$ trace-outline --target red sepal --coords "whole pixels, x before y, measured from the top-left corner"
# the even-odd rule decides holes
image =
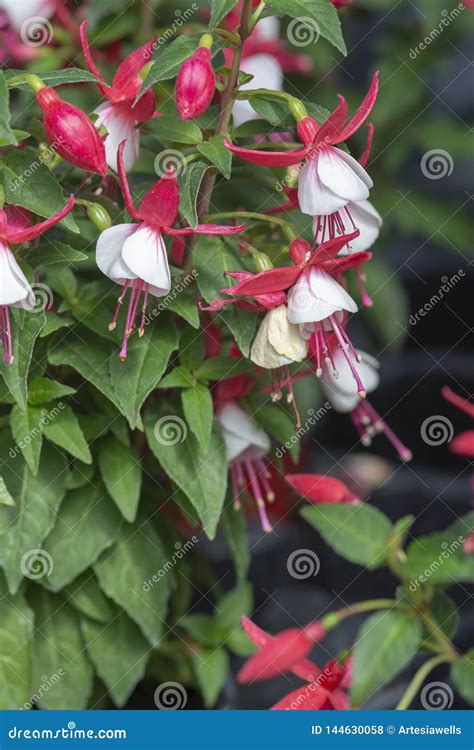
[[[306,158],[308,151],[306,148],[293,151],[280,152],[274,151],[264,151],[252,149],[248,149],[235,146],[226,139],[224,139],[224,145],[233,153],[246,161],[254,164],[272,167],[289,167],[302,161]]]
[[[335,504],[347,502],[353,502],[354,496],[345,483],[333,477],[317,474],[294,474],[292,475],[285,475],[285,479],[288,483],[296,492],[299,495],[310,502],[316,504]]]
[[[51,217],[35,225],[11,232],[7,228],[7,241],[13,244],[17,244],[29,241],[41,235],[64,218],[65,216],[69,214],[73,207],[75,202],[75,197],[71,195],[65,207]]]

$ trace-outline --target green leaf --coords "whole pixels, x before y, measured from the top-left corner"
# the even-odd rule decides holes
[[[196,437],[204,453],[208,451],[212,430],[214,414],[212,398],[209,390],[205,385],[197,384],[182,391],[181,396],[184,414],[186,420],[191,430]]]
[[[206,302],[211,303],[218,295],[219,290],[228,285],[224,275],[228,271],[238,271],[247,270],[242,263],[241,259],[218,237],[198,237],[193,249],[193,258],[197,275],[197,281],[199,289]],[[257,315],[235,307],[221,311],[219,315],[229,328],[235,339],[237,344],[245,357],[249,356],[250,346],[254,337],[257,319]]]
[[[211,10],[211,17],[209,23],[209,27],[211,30],[217,28],[226,15],[235,7],[237,0],[210,0]]]
[[[15,506],[15,502],[7,488],[5,483],[3,477],[0,476],[0,505]]]
[[[191,56],[198,46],[200,35],[181,35],[164,48],[159,44],[154,52],[156,57],[136,98],[139,99],[146,90],[160,81],[167,80],[176,76],[183,62]]]
[[[181,293],[166,303],[167,308],[174,312],[189,323],[194,328],[198,330],[200,326],[199,313],[195,300],[189,295]]]
[[[179,208],[180,212],[189,225],[194,228],[198,225],[197,209],[197,201],[201,184],[205,173],[208,169],[209,165],[202,161],[196,161],[189,165],[179,173],[178,179],[180,190],[180,199]]]
[[[147,130],[158,136],[160,140],[193,145],[202,142],[202,133],[197,123],[191,120],[187,121],[183,121],[176,115],[161,115],[160,117],[147,123]]]
[[[288,36],[291,41],[292,34],[299,40],[297,29],[299,24],[301,34],[301,27],[306,27],[309,33],[313,35],[315,43],[320,35],[326,39],[345,56],[347,51],[342,34],[338,14],[334,6],[327,0],[268,0],[266,5],[297,20],[291,32],[291,22],[288,28]],[[312,24],[306,20],[311,18]]]
[[[226,634],[219,626],[215,619],[209,615],[201,613],[194,613],[185,616],[180,620],[179,625],[182,628],[190,635],[192,639],[205,646],[215,648],[221,645],[225,639]]]
[[[220,600],[216,608],[218,613],[216,617],[219,626],[229,635],[235,631],[240,629],[240,623],[242,615],[250,615],[253,605],[253,601],[252,590],[250,584],[246,583],[241,585],[229,592]]]
[[[37,476],[33,476],[20,455],[13,460],[6,460],[2,468],[2,473],[8,489],[17,504],[13,508],[0,504],[0,564],[3,564],[10,591],[14,594],[18,589],[25,573],[35,579],[40,578],[48,572],[51,562],[43,553],[40,546],[55,524],[59,507],[65,495],[66,463],[57,450],[45,445],[42,452],[42,458]],[[4,439],[2,447],[3,459],[8,456],[8,442]]]
[[[168,573],[162,576],[156,584],[151,578],[163,569],[168,561],[164,546],[150,522],[146,522],[132,530],[128,527],[123,528],[115,546],[106,552],[94,566],[100,585],[106,595],[123,608],[139,627],[152,646],[158,646],[162,634],[170,586]]]
[[[378,612],[369,617],[361,629],[355,647],[355,652],[353,666],[353,681],[351,689],[352,702],[354,706],[360,706],[379,688],[392,679],[403,667],[407,666],[419,647],[422,636],[422,624],[415,616],[395,611]]]
[[[31,380],[29,384],[28,395],[29,404],[33,406],[44,403],[66,396],[76,393],[76,389],[58,382],[52,379],[44,377],[36,377]]]
[[[474,648],[471,648],[462,659],[456,661],[451,670],[451,677],[457,690],[466,701],[472,705],[474,705]]]
[[[197,681],[201,691],[206,708],[212,708],[215,704],[221,692],[227,677],[230,667],[228,653],[223,649],[201,649],[196,655],[194,659],[194,668]]]
[[[27,406],[27,380],[35,343],[45,324],[46,318],[44,312],[31,313],[23,310],[14,309],[10,311],[13,333],[13,362],[9,365],[5,365],[2,360],[0,367],[0,372],[10,392],[21,409],[25,410]]]
[[[97,77],[88,71],[81,68],[69,67],[65,69],[54,71],[45,71],[40,73],[42,81],[48,86],[54,87],[69,83],[98,82]],[[25,71],[20,69],[11,69],[5,71],[5,76],[8,83],[16,76],[24,76]],[[23,83],[17,86],[19,88],[31,91],[28,85]]]
[[[158,383],[166,369],[171,353],[178,347],[178,334],[173,325],[168,322],[162,326],[158,325],[152,325],[143,337],[136,336],[130,339],[127,359],[122,363],[116,354],[110,360],[110,379],[115,396],[114,401],[119,404],[120,410],[128,420],[131,428],[135,428],[138,422],[141,407],[146,398]]]
[[[364,271],[366,278],[366,287],[369,295],[374,301],[374,308],[364,308],[364,315],[368,323],[374,330],[380,342],[393,349],[398,349],[403,346],[406,336],[406,330],[409,318],[409,303],[406,291],[395,270],[377,259],[372,259],[370,263],[365,264]],[[390,315],[385,314],[387,309],[391,309]],[[355,289],[353,293],[357,296]]]
[[[226,179],[230,179],[232,162],[232,153],[224,145],[224,136],[217,135],[212,137],[207,141],[199,145],[198,146],[198,151],[207,159],[223,174]]]
[[[416,587],[423,584],[432,585],[452,584],[456,581],[464,581],[469,582],[474,580],[474,556],[466,554],[463,549],[463,544],[474,524],[474,511],[471,512],[457,521],[444,531],[421,537],[411,542],[408,546],[406,552],[406,558],[401,564],[401,571],[405,577],[409,578],[412,586]]]
[[[134,448],[124,445],[114,437],[110,437],[100,445],[98,457],[99,468],[107,490],[125,519],[129,522],[133,522],[136,516],[141,490],[141,474],[140,457]]]
[[[40,160],[36,149],[28,147],[23,149],[12,149],[0,155],[0,166],[3,166],[3,181],[6,202],[15,204],[28,209],[44,218],[48,218],[62,209],[66,202],[60,185],[53,175]],[[69,214],[61,221],[61,225],[73,232],[78,233],[79,229]]]
[[[76,335],[72,335],[62,341],[49,352],[49,362],[54,365],[69,365],[82,375],[82,377],[93,385],[119,408],[112,386],[108,366],[111,349],[89,331],[83,331],[80,336],[80,340]]]
[[[16,404],[13,408],[10,414],[10,426],[13,438],[16,444],[15,449],[15,453],[20,450],[31,472],[36,475],[38,471],[40,457],[42,445],[42,431],[43,427],[42,422],[44,418],[46,410],[30,406],[23,412]]]
[[[0,138],[3,146],[13,145],[14,146],[19,145],[16,137],[10,126],[9,94],[5,78],[4,72],[0,70]]]
[[[48,311],[48,313],[46,316],[46,323],[40,334],[40,339],[50,335],[55,332],[65,327],[69,327],[73,325],[75,321],[71,318],[60,316]]]
[[[224,510],[221,519],[221,523],[223,532],[230,550],[238,582],[244,581],[250,565],[250,556],[245,517],[243,512],[236,512],[231,505]]]
[[[32,694],[38,695],[40,707],[53,710],[81,710],[86,708],[88,699],[92,691],[93,670],[85,652],[77,614],[58,596],[54,595],[39,587],[35,587],[31,596],[31,603],[35,612],[35,630],[32,666]]]
[[[188,498],[198,513],[205,532],[210,539],[214,538],[225,498],[227,482],[227,461],[225,445],[220,434],[216,431],[212,434],[208,451],[204,452],[193,434],[187,430],[185,422],[180,418],[166,412],[166,408],[155,405],[145,414],[145,431],[150,448],[165,471]]]
[[[307,507],[302,510],[301,514],[312,526],[318,530],[325,542],[346,559],[357,564],[373,569],[378,567],[384,563],[387,551],[387,541],[391,528],[391,523],[385,515],[375,508],[367,504],[355,505],[323,505]]]
[[[72,264],[82,262],[88,259],[88,255],[64,243],[57,240],[48,238],[48,241],[41,243],[39,247],[28,250],[22,254],[22,258],[34,268],[38,266],[48,266],[58,263],[68,263]]]
[[[44,544],[44,549],[50,556],[53,562],[52,569],[48,576],[48,585],[54,591],[58,591],[71,582],[98,559],[99,555],[113,544],[119,533],[121,525],[121,518],[100,483],[95,486],[88,485],[75,491],[69,492],[60,509],[56,523]]]
[[[63,449],[76,458],[88,464],[92,463],[92,456],[76,415],[70,406],[63,404],[57,410],[57,414],[43,426],[44,436],[51,442]]]
[[[300,442],[299,431],[295,429],[294,419],[280,406],[276,404],[261,406],[255,414],[255,419],[264,429],[268,433],[277,440],[280,444],[276,451],[276,456],[281,458],[285,453],[289,453],[295,463],[298,461],[300,449]],[[308,431],[303,424],[303,433]]]
[[[149,645],[138,627],[124,612],[120,612],[105,628],[100,624],[86,620],[82,620],[81,627],[88,654],[99,676],[105,684],[114,703],[120,708],[124,705],[138,682],[143,678],[150,651]]]
[[[100,588],[94,574],[89,569],[75,580],[62,592],[69,602],[74,608],[94,621],[101,623],[108,623],[114,615],[113,605],[107,598]]]
[[[192,374],[185,366],[176,367],[162,379],[158,385],[158,388],[162,389],[171,388],[187,388],[195,381]]]
[[[4,586],[3,577],[0,573],[0,710],[18,710],[26,706],[30,700],[30,678],[33,628],[33,614],[22,595],[11,596],[6,593]]]
[[[248,363],[244,360],[238,360],[229,356],[222,355],[215,356],[205,360],[195,373],[197,378],[207,380],[218,380],[237,375],[242,373],[251,371]]]
[[[438,589],[434,594],[430,604],[430,611],[439,629],[450,639],[452,639],[458,627],[460,616],[456,604],[444,591]],[[425,628],[424,641],[437,651],[437,642],[431,631]]]

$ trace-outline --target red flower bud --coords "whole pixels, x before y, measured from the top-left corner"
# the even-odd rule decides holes
[[[211,55],[210,50],[204,47],[199,47],[193,55],[182,66],[177,77],[175,94],[176,98],[176,105],[181,119],[186,120],[197,117],[205,112],[210,104],[214,94],[215,86],[215,74],[211,62]]]
[[[290,247],[290,252],[293,262],[298,266],[305,264],[310,258],[312,254],[311,247],[306,241],[300,238],[297,238],[291,242]]]
[[[62,100],[51,87],[43,87],[36,94],[37,100],[44,114],[44,128],[47,139],[54,151],[66,161],[82,169],[105,176],[107,171],[104,143],[90,119],[81,109]]]

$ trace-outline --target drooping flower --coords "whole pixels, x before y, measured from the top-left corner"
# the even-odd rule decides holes
[[[29,283],[14,256],[9,245],[27,242],[39,236],[60,221],[72,210],[75,199],[71,196],[66,206],[53,216],[30,227],[29,211],[16,206],[9,206],[0,209],[0,339],[3,350],[3,356],[5,364],[9,365],[13,361],[12,332],[9,311],[9,307],[20,307],[26,310],[34,308],[35,304],[35,295]]]
[[[107,171],[104,143],[89,117],[79,108],[61,99],[53,88],[42,86],[36,93],[36,99],[44,114],[43,120],[46,137],[52,149],[67,162],[79,168],[105,176]]]
[[[335,504],[346,503],[355,504],[360,503],[360,499],[352,493],[345,483],[338,479],[333,477],[317,474],[286,474],[285,479],[290,486],[300,495],[306,500],[314,504]]]
[[[292,691],[272,706],[271,710],[347,710],[349,706],[349,697],[343,688],[349,672],[347,662],[343,665],[335,660],[329,660],[320,672],[317,678],[303,686]]]
[[[123,159],[125,142],[121,142],[118,152],[118,166],[124,200],[129,214],[139,223],[121,224],[106,229],[99,237],[96,250],[97,265],[105,275],[123,287],[109,330],[114,330],[127,290],[131,289],[121,350],[119,356],[122,361],[127,357],[127,341],[133,331],[137,318],[140,313],[139,336],[143,336],[147,303],[149,294],[158,297],[165,296],[171,289],[171,278],[163,235],[180,236],[194,234],[228,235],[243,231],[243,226],[223,226],[211,224],[199,224],[194,228],[188,227],[177,229],[171,227],[177,220],[179,201],[179,190],[176,178],[172,172],[159,179],[144,196],[138,209],[134,206],[127,179]]]
[[[270,502],[274,499],[274,495],[269,484],[269,474],[263,458],[270,451],[271,441],[265,431],[258,427],[254,419],[247,414],[232,398],[217,407],[217,419],[220,425],[227,452],[227,458],[229,463],[235,510],[240,508],[242,494],[250,494],[254,499],[264,531],[270,532],[272,528],[266,512],[265,499]]]
[[[260,650],[249,658],[237,675],[238,682],[245,683],[266,680],[278,676],[284,672],[297,670],[298,676],[305,674],[305,680],[310,675],[313,680],[319,672],[318,668],[306,659],[315,644],[324,638],[326,634],[325,628],[318,622],[313,622],[303,628],[291,628],[283,631],[272,637],[260,631],[266,637],[262,638],[257,632],[257,638],[251,637],[257,626],[246,618],[242,617],[242,625],[253,642],[259,645]]]
[[[412,457],[411,451],[401,442],[388,425],[367,399],[361,399],[354,382],[353,373],[346,359],[337,348],[332,354],[332,361],[324,363],[321,384],[326,396],[335,410],[341,413],[349,413],[352,421],[359,434],[363,445],[370,446],[373,437],[382,432],[392,444],[400,457],[404,461],[409,461]],[[367,394],[373,391],[379,386],[378,364],[377,360],[364,352],[356,350],[358,357],[355,366],[357,370],[359,379],[363,381]]]
[[[106,161],[110,168],[117,172],[117,154],[119,145],[122,141],[126,142],[123,158],[126,171],[131,169],[139,153],[139,131],[136,126],[155,117],[156,99],[153,90],[148,88],[135,104],[135,99],[143,83],[139,73],[150,62],[155,41],[153,40],[135,50],[124,59],[115,72],[111,85],[107,84],[102,74],[93,61],[87,37],[87,26],[89,22],[85,19],[80,28],[80,33],[83,55],[89,70],[99,79],[98,88],[107,101],[99,105],[94,111],[98,116],[94,126],[98,129],[103,125],[107,130],[108,134],[105,140]]]
[[[213,40],[211,35],[206,34],[201,37],[200,45],[190,58],[183,63],[177,77],[175,89],[175,96],[176,106],[181,119],[188,120],[199,116],[207,110],[212,100],[215,90],[215,73],[211,61],[211,48]]]
[[[356,113],[348,120],[348,108],[345,100],[341,95],[339,105],[320,127],[313,118],[306,115],[297,123],[298,135],[303,144],[303,149],[281,152],[246,149],[235,146],[226,140],[225,145],[238,156],[251,163],[272,167],[286,167],[301,163],[298,184],[298,199],[301,210],[314,217],[335,215],[350,202],[356,202],[367,199],[372,185],[372,181],[362,166],[350,155],[336,146],[354,134],[367,118],[375,104],[378,88],[378,73],[375,73],[368,93]]]

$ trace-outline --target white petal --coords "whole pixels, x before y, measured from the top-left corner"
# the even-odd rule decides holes
[[[326,397],[337,412],[346,413],[352,412],[360,401],[360,397],[355,386],[353,393],[349,394],[339,391],[333,387],[332,382],[330,382],[323,377],[321,380],[321,387]]]
[[[259,428],[253,419],[234,402],[228,402],[220,411],[217,417],[222,429],[222,433],[227,450],[228,461],[231,461],[245,452],[250,451],[255,455],[264,455],[270,450],[271,444],[269,437],[263,430]]]
[[[331,214],[343,207],[348,201],[336,194],[322,183],[318,174],[318,167],[319,155],[307,160],[300,173],[298,181],[298,199],[301,211],[312,216],[322,216]]]
[[[346,255],[352,252],[368,250],[374,243],[379,235],[382,224],[382,218],[371,203],[367,199],[359,202],[349,202],[339,214],[344,226],[344,233],[351,233],[354,229],[352,221],[360,232],[359,236],[352,240],[349,247],[345,247],[337,254],[340,256]],[[324,238],[327,239],[327,235],[323,238],[323,222],[316,218],[313,223],[313,230],[318,244],[321,244]],[[351,220],[347,212],[349,212],[352,218]]]
[[[343,310],[350,312],[357,312],[357,305],[341,285],[327,273],[317,268],[311,268],[301,274],[297,282],[290,290],[288,297],[288,318],[293,323],[302,324],[322,321],[331,315],[336,314]]]
[[[338,148],[330,147],[321,151],[318,157],[318,175],[321,182],[324,186],[338,196],[345,199],[346,203],[350,201],[360,201],[367,198],[369,194],[369,188],[373,186],[369,176],[356,160],[350,155]]]
[[[139,228],[125,240],[122,250],[122,258],[125,263],[137,277],[149,284],[149,292],[157,297],[164,296],[171,290],[171,279],[165,245],[161,233],[142,223]]]
[[[262,54],[256,54],[244,59],[241,66],[243,71],[254,76],[251,81],[241,86],[239,90],[250,90],[262,88],[267,88],[278,91],[281,91],[283,87],[283,72],[281,67],[276,59],[270,55]],[[237,100],[234,104],[232,112],[235,127],[249,120],[260,117],[246,100]]]
[[[270,16],[262,19],[258,21],[258,27],[257,31],[259,39],[266,39],[266,40],[278,38],[280,33],[280,22],[278,18],[274,16]],[[245,57],[243,62],[245,65]]]
[[[34,306],[35,300],[33,292],[29,283],[9,247],[3,243],[0,243],[0,305],[12,305],[21,306],[22,301],[24,306]]]
[[[52,26],[50,31],[45,21],[41,23],[41,19],[47,20],[53,13],[55,6],[54,0],[0,0],[0,10],[4,10],[12,27],[20,32],[23,23],[25,23],[24,32],[25,37],[34,41],[42,39],[46,41],[52,33]],[[31,20],[30,24],[27,23]]]
[[[139,131],[134,127],[135,123],[135,118],[127,114],[123,108],[112,103],[107,102],[97,107],[94,112],[99,115],[95,123],[97,129],[103,124],[108,132],[105,142],[106,161],[108,166],[115,171],[117,171],[117,154],[120,143],[125,139],[126,142],[123,154],[124,166],[127,172],[131,170],[138,155],[139,151]]]
[[[331,368],[325,368],[323,381],[342,396],[357,396],[357,385],[346,358],[340,348],[333,351],[333,357],[338,376],[335,377]],[[364,352],[359,351],[362,361],[354,364],[367,393],[374,391],[379,386],[380,378],[378,372],[378,362],[372,357]]]
[[[125,279],[135,279],[136,275],[132,271],[126,264],[122,257],[122,250],[125,240],[133,234],[137,229],[139,225],[135,224],[120,224],[111,227],[103,231],[98,239],[96,249],[96,261],[99,268],[103,273],[114,281],[123,284]]]
[[[259,366],[269,369],[274,369],[295,362],[300,362],[307,356],[307,346],[297,326],[288,321],[286,305],[281,305],[268,311],[261,324],[251,349],[251,360]]]

